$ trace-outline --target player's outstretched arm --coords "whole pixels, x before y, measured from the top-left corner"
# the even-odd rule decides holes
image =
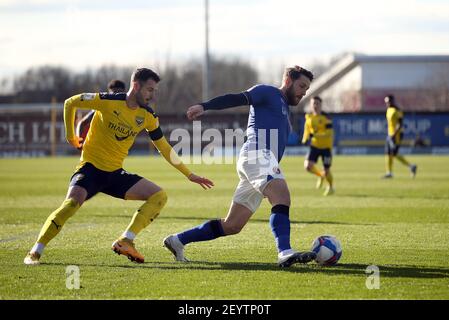
[[[191,106],[187,111],[187,116],[189,120],[194,120],[201,116],[206,110],[219,110],[241,106],[250,104],[249,94],[246,92],[236,94],[226,94],[212,99],[206,102]]]
[[[161,154],[166,160],[168,162],[186,176],[190,181],[198,184],[205,189],[210,188],[214,185],[213,182],[206,178],[197,176],[188,169],[181,160],[163,135],[162,137],[156,140],[153,140],[153,144],[154,144]]]

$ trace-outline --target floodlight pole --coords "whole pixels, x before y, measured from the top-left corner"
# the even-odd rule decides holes
[[[205,6],[205,54],[203,67],[202,92],[203,97],[203,101],[205,101],[209,100],[210,80],[210,67],[209,44],[209,1],[205,0],[204,4]]]

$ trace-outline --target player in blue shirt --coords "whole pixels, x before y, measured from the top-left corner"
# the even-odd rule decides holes
[[[176,261],[188,261],[184,256],[184,246],[192,242],[205,241],[239,233],[249,220],[254,212],[258,209],[263,198],[267,197],[272,206],[270,220],[270,225],[275,238],[278,251],[278,265],[282,267],[288,267],[295,263],[307,263],[314,259],[316,255],[312,252],[297,252],[290,247],[290,222],[289,218],[290,196],[288,187],[279,165],[284,152],[290,130],[289,113],[289,105],[296,106],[308,90],[314,75],[309,70],[296,66],[285,70],[281,87],[277,88],[269,85],[257,85],[246,91],[238,94],[228,94],[217,97],[207,102],[192,106],[187,110],[187,115],[190,120],[195,120],[207,110],[218,110],[245,105],[250,106],[247,130],[247,140],[242,147],[237,164],[237,170],[240,180],[234,194],[233,201],[226,218],[207,221],[201,225],[174,235],[167,236],[163,242],[164,246],[174,254]]]

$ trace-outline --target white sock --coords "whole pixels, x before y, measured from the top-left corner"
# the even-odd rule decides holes
[[[125,231],[122,235],[122,237],[132,240],[134,240],[136,236],[135,233],[134,233],[130,231]]]
[[[40,254],[41,256],[45,247],[45,245],[41,243],[36,243],[31,250],[32,253],[36,252]]]

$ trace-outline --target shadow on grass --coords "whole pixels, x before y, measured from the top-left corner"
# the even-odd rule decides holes
[[[293,224],[322,224],[345,225],[354,225],[369,226],[373,226],[377,224],[357,223],[348,223],[336,221],[321,221],[317,220],[313,221],[303,221],[291,220],[290,223]],[[202,223],[210,219],[206,217],[182,216],[183,217],[177,216],[173,216],[161,215],[156,219],[161,220],[188,220],[193,221],[192,227],[196,224]],[[97,215],[91,216],[97,218],[122,218],[131,219],[133,214],[127,215],[120,214],[122,215]],[[269,223],[269,219],[256,218],[252,218],[248,223],[254,222],[258,222]]]
[[[304,224],[308,225],[319,224],[344,225],[373,226],[378,224],[354,223],[349,223],[334,221],[297,221],[293,220],[290,221],[291,225]],[[34,232],[27,232],[16,235],[6,238],[0,239],[0,244],[5,243],[27,239],[32,237],[36,237],[37,232],[33,231]],[[206,221],[207,219],[203,218],[193,217],[158,217],[158,219],[181,220],[192,220],[192,227],[197,225]],[[86,223],[79,223],[81,224],[69,226],[65,228],[65,232],[75,231],[91,227],[94,227],[98,224]],[[269,224],[269,219],[251,219],[249,223],[254,222],[264,223]],[[122,218],[126,216],[95,216],[97,217],[118,218]],[[133,216],[129,215],[125,217],[129,219]],[[193,221],[196,220],[197,222]]]
[[[350,223],[335,221],[323,221],[319,220],[307,221],[301,221],[291,220],[290,223],[293,224],[323,224],[342,225],[352,225],[369,226],[373,226],[377,224],[357,223]],[[250,221],[269,223],[269,219],[251,219]]]
[[[129,265],[118,264],[72,263],[81,267],[102,267],[132,269],[159,269],[164,271],[173,270],[173,271],[180,270],[228,271],[232,270],[239,271],[268,271],[298,273],[306,273],[315,274],[319,273],[331,275],[359,275],[366,276],[371,275],[364,273],[369,265],[363,264],[340,264],[330,267],[323,267],[313,263],[305,265],[297,264],[289,268],[280,268],[274,263],[236,262],[221,262],[199,261],[192,261],[188,263],[167,262],[157,261],[152,261],[141,264],[127,264]],[[449,278],[449,268],[403,265],[378,265],[380,277],[395,278],[426,278],[430,279],[437,278]],[[42,266],[66,266],[70,264],[58,263],[50,263],[42,263]]]

